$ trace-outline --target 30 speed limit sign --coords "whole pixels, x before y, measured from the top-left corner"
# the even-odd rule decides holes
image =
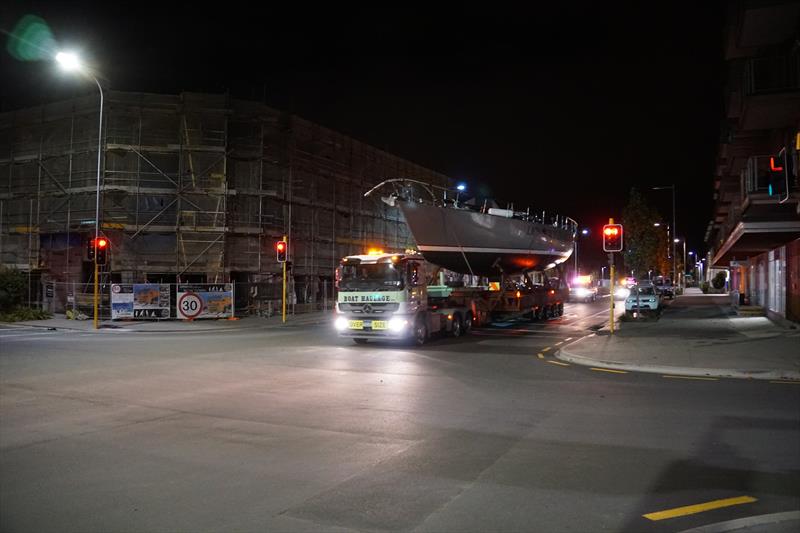
[[[186,292],[181,295],[178,301],[178,312],[182,318],[189,319],[193,319],[199,316],[203,310],[203,299],[198,294],[191,292]]]

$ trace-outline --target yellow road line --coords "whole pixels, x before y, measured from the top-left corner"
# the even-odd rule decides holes
[[[623,374],[627,374],[629,372],[618,370],[601,368],[591,367],[590,370],[606,372]]]
[[[547,360],[548,363],[550,363],[562,366],[570,366],[569,364],[557,361],[551,360]]]
[[[550,350],[552,348],[548,346],[549,347],[547,347],[543,349],[542,348],[542,352],[546,352]]]
[[[794,381],[778,380],[770,381],[770,383],[790,384],[800,385],[800,381]]]
[[[555,347],[556,346],[563,344],[563,341],[562,341],[555,343]]]
[[[650,520],[655,521],[693,514],[730,506],[755,502],[758,500],[749,496],[741,496],[739,497],[717,500],[699,504],[680,507],[662,511],[645,514],[642,516]]]
[[[539,359],[544,359],[544,355],[542,353],[538,353],[537,355]]]
[[[568,338],[567,339],[566,337],[565,342],[568,341],[572,340],[574,338],[570,337]]]
[[[700,377],[686,376],[666,375],[662,375],[663,378],[678,379],[698,380],[702,380],[717,381],[718,379],[719,378]]]

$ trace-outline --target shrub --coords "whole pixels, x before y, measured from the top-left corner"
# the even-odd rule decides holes
[[[37,309],[33,309],[22,307],[17,308],[6,312],[0,313],[0,321],[5,322],[14,322],[34,320],[42,320],[51,318],[52,316],[49,312]]]
[[[709,292],[709,284],[707,281],[703,281],[705,282],[702,282],[700,287],[703,293],[706,294]]]
[[[727,277],[725,272],[718,272],[712,280],[712,284],[715,289],[722,289],[725,285]]]
[[[4,267],[0,267],[0,312],[10,311],[23,303],[27,288],[27,276],[21,271]]]

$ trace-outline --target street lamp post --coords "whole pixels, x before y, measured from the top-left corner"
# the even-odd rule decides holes
[[[674,284],[676,275],[676,257],[675,236],[677,231],[676,220],[676,212],[675,205],[676,207],[675,196],[675,185],[673,184],[668,186],[664,186],[652,187],[652,190],[662,190],[671,189],[672,193],[672,210],[673,214],[672,221],[672,228],[673,244],[672,248],[673,270],[672,278]]]
[[[101,85],[95,76],[86,70],[80,60],[75,54],[67,52],[59,52],[55,57],[56,61],[60,64],[62,68],[68,71],[74,71],[81,72],[91,77],[96,84],[100,94],[97,165],[96,183],[95,235],[94,246],[99,236],[100,198],[101,176],[102,134],[104,95]],[[93,307],[93,325],[94,329],[99,329],[98,318],[99,292],[99,266],[97,260],[97,253],[95,249],[93,263],[94,261],[94,284]]]
[[[575,277],[579,275],[578,260],[578,235],[576,235],[574,241],[574,246],[575,264],[574,268],[575,272]],[[590,233],[588,229],[584,229],[580,231],[580,235],[586,236]]]

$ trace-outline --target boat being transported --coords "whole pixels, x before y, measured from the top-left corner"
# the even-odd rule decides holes
[[[478,276],[491,277],[553,268],[568,259],[572,253],[577,224],[572,218],[555,215],[548,215],[544,212],[515,211],[512,205],[503,209],[486,199],[481,205],[473,200],[460,201],[461,191],[443,188],[410,179],[390,179],[382,182],[364,194],[368,196],[380,189],[390,189],[390,195],[380,197],[385,203],[400,209],[416,242],[418,251],[430,262],[451,271]]]

